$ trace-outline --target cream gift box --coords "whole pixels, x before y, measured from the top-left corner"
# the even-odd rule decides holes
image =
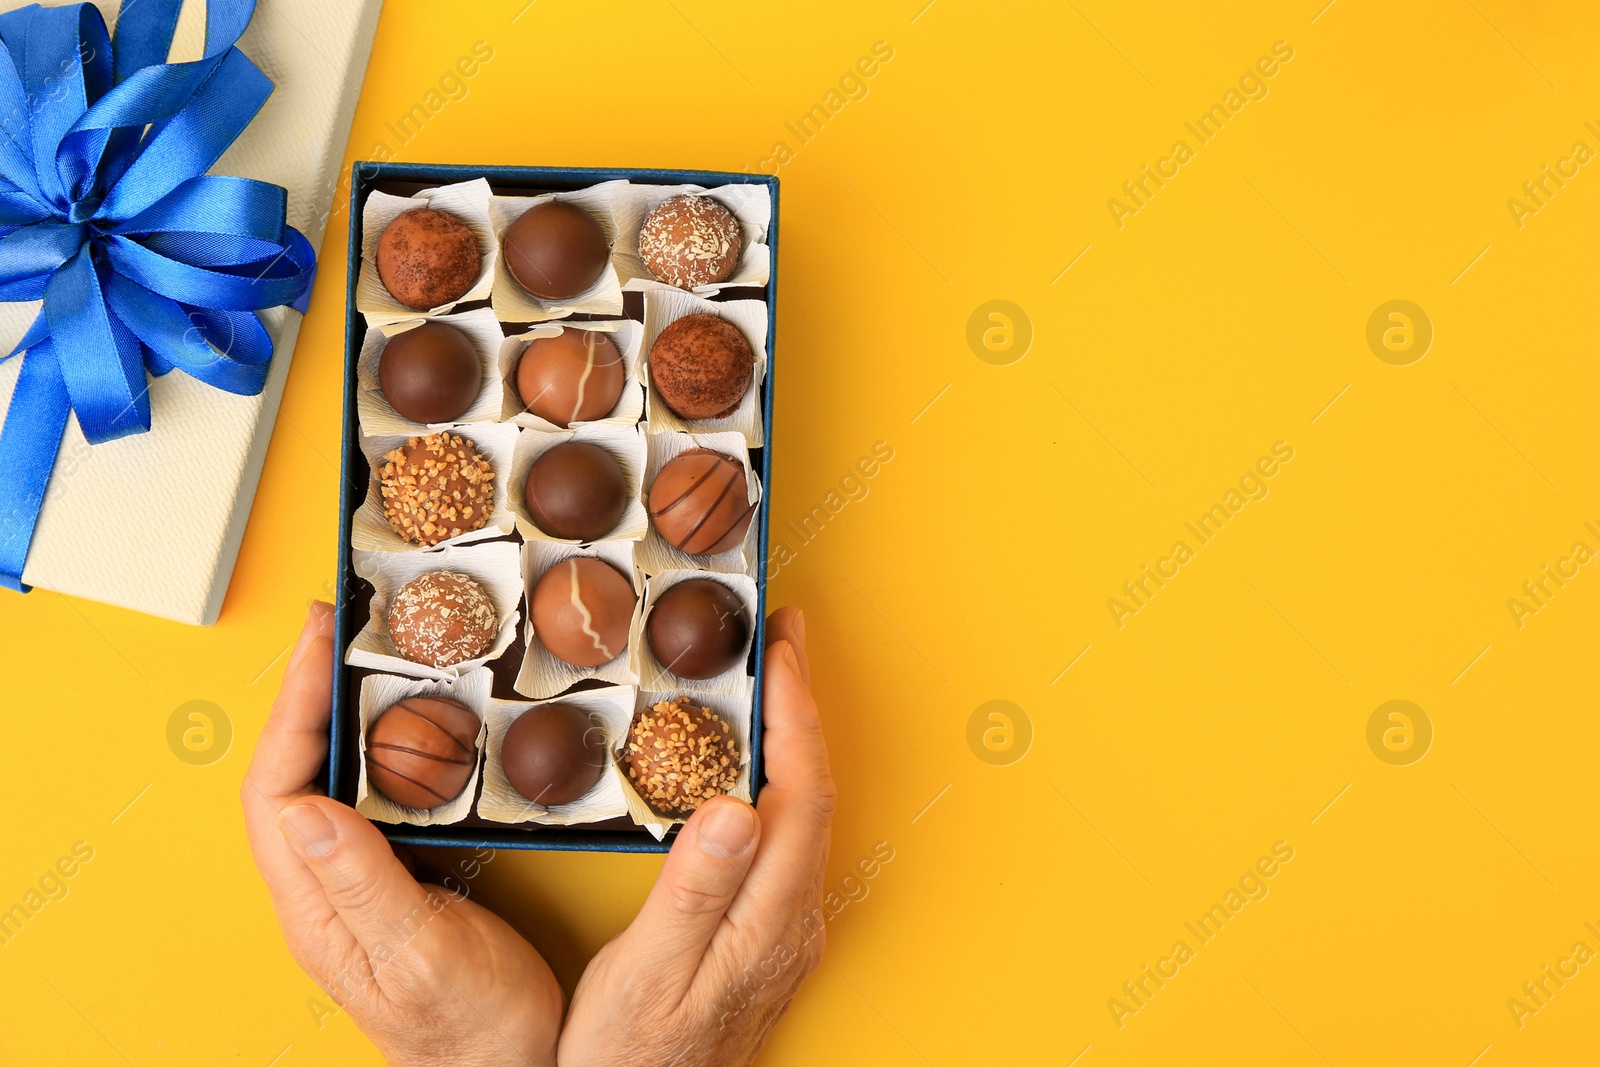
[[[291,360],[302,316],[286,307],[260,313],[275,346],[270,373],[260,396],[237,396],[208,387],[178,371],[149,378],[152,430],[91,447],[69,418],[22,579],[28,584],[193,624],[208,625],[216,621],[237,555]],[[258,0],[254,16],[237,45],[275,85],[263,108],[209,172],[255,178],[288,190],[288,222],[320,249],[339,175],[345,144],[376,28],[382,0]],[[176,62],[200,57],[204,42],[204,3],[188,0],[183,9],[169,59]],[[10,351],[39,312],[39,301],[0,304],[0,354]],[[4,419],[22,362],[13,358],[0,365],[0,420]],[[113,29],[119,0],[93,0]],[[0,11],[26,6],[19,0],[0,0]]]

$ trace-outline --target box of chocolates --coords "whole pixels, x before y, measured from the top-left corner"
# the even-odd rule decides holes
[[[397,843],[602,851],[666,851],[678,826],[706,799],[727,793],[753,801],[761,783],[761,659],[764,626],[775,324],[778,181],[770,176],[711,172],[356,163],[352,183],[335,683],[327,781],[329,795],[357,807]]]

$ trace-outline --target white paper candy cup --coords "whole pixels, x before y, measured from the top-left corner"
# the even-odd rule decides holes
[[[542,300],[526,292],[511,275],[503,255],[496,262],[491,305],[499,319],[506,322],[541,322],[577,314],[619,316],[623,310],[622,290],[614,261],[609,260],[600,278],[586,291],[564,300]],[[609,182],[583,189],[525,197],[491,196],[487,207],[496,246],[500,246],[510,225],[531,207],[553,200],[571,203],[589,212],[599,223],[608,245],[614,248],[617,232],[611,209],[611,189],[617,182]]]
[[[373,585],[369,620],[348,648],[345,663],[353,666],[435,680],[456,679],[498,657],[513,643],[521,617],[522,584],[518,546],[508,541],[469,545],[452,545],[430,552],[354,552],[354,571]],[[480,657],[439,669],[405,659],[397,652],[388,631],[388,614],[396,594],[409,581],[437,570],[464,574],[480,583],[494,604],[499,625],[494,643]]]
[[[747,801],[751,800],[751,764],[750,741],[754,686],[753,679],[745,678],[743,688],[725,693],[714,693],[688,688],[659,691],[640,690],[636,695],[635,711],[641,711],[658,703],[683,698],[698,706],[707,707],[728,723],[739,752],[739,773],[731,795]],[[661,840],[671,827],[687,820],[687,816],[662,816],[644,801],[624,770],[620,776],[628,812],[635,822],[647,829],[657,840]]]
[[[464,544],[506,535],[515,528],[516,520],[508,505],[506,472],[512,468],[518,429],[511,425],[474,423],[448,431],[471,441],[481,456],[488,461],[495,474],[492,511],[485,527],[440,542],[440,546],[422,546],[402,538],[386,520],[378,475],[384,465],[383,457],[391,450],[405,445],[408,437],[421,435],[388,434],[362,438],[361,446],[371,469],[367,498],[352,519],[352,547],[361,551],[398,552],[422,550],[448,545]]]
[[[508,505],[514,515],[516,528],[525,540],[577,545],[584,542],[553,537],[534,524],[524,498],[525,485],[528,473],[536,460],[551,448],[569,441],[587,442],[603,448],[616,459],[624,475],[627,506],[616,527],[595,542],[639,540],[646,534],[648,518],[641,496],[647,453],[643,431],[635,427],[603,423],[587,423],[572,430],[548,432],[522,430],[516,439],[508,486]]]
[[[679,290],[667,288],[650,290],[645,295],[643,350],[645,354],[646,414],[652,432],[681,431],[699,433],[730,431],[741,433],[750,448],[762,447],[764,439],[761,405],[767,366],[768,315],[766,302],[756,300],[708,301]],[[751,382],[737,410],[731,415],[720,419],[686,420],[673,413],[656,393],[649,376],[650,351],[660,333],[675,320],[694,314],[711,314],[724,319],[740,329],[749,343],[755,360]]]
[[[709,694],[728,694],[740,691],[750,679],[746,668],[754,636],[758,601],[755,581],[747,575],[706,572],[702,570],[668,570],[647,578],[645,599],[635,621],[629,644],[633,668],[642,688],[657,692],[688,687]],[[652,610],[669,589],[683,581],[702,578],[713,580],[732,590],[743,604],[748,632],[741,654],[727,670],[709,679],[686,679],[673,674],[668,664],[661,663],[653,653],[645,636],[645,628]]]
[[[623,652],[599,667],[577,667],[557,657],[544,646],[535,629],[532,616],[532,590],[537,581],[552,567],[574,557],[599,558],[610,564],[631,581],[637,597],[642,601],[643,581],[633,563],[634,542],[610,541],[583,548],[550,541],[527,541],[522,547],[522,582],[529,598],[529,613],[524,625],[525,647],[524,660],[514,685],[518,692],[536,699],[555,696],[581,681],[593,679],[621,685],[632,685],[638,681],[631,653]],[[639,606],[637,601],[629,629],[630,644],[636,629]]]
[[[730,456],[744,465],[746,483],[744,501],[752,506],[751,523],[741,544],[714,555],[692,555],[677,549],[660,536],[653,521],[634,558],[645,574],[656,574],[675,569],[699,569],[718,573],[754,575],[759,556],[755,551],[751,532],[757,529],[758,523],[754,508],[760,501],[761,487],[752,466],[744,437],[738,433],[722,432],[707,434],[666,433],[649,434],[647,440],[649,458],[645,480],[644,500],[648,511],[650,488],[663,467],[670,461],[689,449],[704,448]]]
[[[484,732],[482,725],[492,685],[492,674],[488,669],[480,668],[465,674],[458,680],[435,681],[386,675],[370,675],[362,680],[359,708],[359,771],[356,810],[373,821],[426,826],[460,822],[470,813],[481,769]],[[472,774],[462,792],[450,802],[430,810],[413,809],[396,804],[369,784],[367,772],[367,739],[373,723],[392,706],[412,697],[436,697],[452,700],[470,709],[481,720],[474,747],[477,757]]]
[[[621,772],[614,759],[624,743],[634,709],[636,690],[630,686],[616,686],[571,693],[557,699],[528,702],[489,700],[486,719],[487,732],[482,794],[477,805],[478,816],[500,823],[531,823],[560,826],[595,823],[628,815]],[[516,791],[506,776],[502,759],[504,738],[512,723],[532,709],[553,703],[570,704],[589,714],[604,737],[608,757],[599,781],[583,797],[566,804],[548,807],[529,801]]]
[[[397,434],[421,435],[467,423],[494,422],[500,418],[503,402],[500,378],[500,350],[505,339],[498,322],[490,309],[481,308],[472,311],[429,319],[418,317],[368,329],[357,364],[358,389],[357,408],[361,431],[364,435]],[[381,390],[379,371],[382,354],[390,339],[421,325],[428,321],[440,322],[460,330],[470,341],[482,367],[483,379],[478,396],[470,408],[452,423],[420,424],[397,413]]]
[[[487,180],[477,179],[472,181],[441,186],[404,198],[375,191],[369,194],[363,207],[363,238],[356,296],[357,309],[363,313],[371,327],[422,316],[433,317],[449,313],[457,304],[488,299],[495,276],[499,245],[491,226],[488,209],[490,194]],[[376,266],[377,248],[383,230],[396,218],[407,211],[429,207],[445,212],[461,220],[471,229],[477,239],[482,260],[479,275],[471,289],[457,300],[426,310],[413,309],[397,301],[383,285]]]
[[[528,429],[559,433],[567,430],[526,410],[518,392],[516,378],[519,362],[528,343],[533,339],[558,336],[564,328],[588,330],[608,334],[623,358],[625,380],[622,393],[610,412],[603,419],[572,423],[571,429],[602,424],[632,427],[638,423],[643,413],[642,380],[640,376],[642,326],[630,319],[549,323],[537,326],[525,333],[502,339],[497,356],[497,374],[500,380],[499,396],[501,403],[498,413],[500,420]]]
[[[612,194],[613,216],[618,231],[612,257],[626,291],[677,288],[655,278],[645,265],[639,253],[639,232],[649,212],[669,199],[684,194],[704,195],[718,202],[735,216],[740,225],[743,249],[732,274],[725,281],[694,287],[693,293],[708,295],[730,287],[766,285],[770,278],[771,251],[766,242],[772,211],[771,195],[764,184],[731,184],[708,189],[697,185],[654,185],[627,183],[618,187]]]

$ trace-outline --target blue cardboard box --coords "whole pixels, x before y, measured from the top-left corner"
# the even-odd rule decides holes
[[[579,189],[619,178],[639,184],[720,186],[730,184],[766,185],[773,203],[766,242],[773,260],[765,287],[725,289],[713,299],[765,299],[768,313],[767,368],[761,400],[766,431],[762,447],[751,449],[752,466],[759,472],[763,488],[758,513],[757,619],[754,646],[754,704],[751,722],[751,787],[754,795],[762,788],[762,680],[771,485],[771,448],[774,411],[778,212],[778,179],[767,175],[683,170],[565,168],[359,162],[352,168],[339,537],[335,627],[337,652],[326,784],[330,797],[354,805],[359,771],[358,702],[362,670],[345,665],[342,654],[366,622],[371,587],[352,570],[351,521],[366,496],[371,470],[361,450],[357,411],[357,362],[366,328],[365,318],[356,309],[364,203],[374,189],[402,196],[443,184],[485,178],[496,193],[522,195]],[[662,842],[625,818],[585,827],[509,826],[472,816],[460,823],[422,827],[377,823],[391,841],[410,845],[623,852],[666,852],[675,836],[675,828]],[[527,699],[510,688],[509,675],[497,669],[493,695],[507,699]],[[625,293],[625,316],[642,322],[642,294]]]

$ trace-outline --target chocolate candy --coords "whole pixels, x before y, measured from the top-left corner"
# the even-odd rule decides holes
[[[415,809],[431,809],[454,800],[463,791],[475,768],[480,720],[471,710],[456,702],[440,698],[412,697],[382,711],[369,730],[366,757],[368,783],[396,804]]]
[[[502,740],[501,756],[505,774],[512,787],[525,799],[549,808],[581,799],[599,780],[609,760],[603,733],[583,710],[568,704],[549,704],[533,707],[513,721]]]
[[[649,374],[657,396],[671,410],[686,420],[720,419],[735,413],[753,380],[754,357],[750,344],[739,329],[731,323],[712,314],[694,314],[673,321],[656,337],[649,354]]]
[[[738,781],[739,751],[730,726],[709,708],[697,706],[683,696],[671,701],[664,701],[636,713],[629,730],[625,767],[628,778],[645,803],[658,814],[670,818],[688,815],[710,798],[731,793]]]
[[[743,656],[750,633],[750,624],[742,602],[730,588],[714,580],[696,578],[678,582],[655,600],[645,620],[645,636],[654,657],[667,671],[682,678],[695,680],[712,678],[735,666]]]
[[[408,541],[427,546],[482,528],[492,512],[494,500],[494,470],[467,439],[449,432],[409,438],[405,446],[387,452],[379,476],[386,517],[397,534]]]
[[[535,636],[555,656],[577,667],[597,667],[624,653],[637,596],[631,581],[603,559],[588,557],[574,557],[555,564],[540,577],[529,594],[530,614]]]
[[[407,660],[437,668],[446,667],[476,658],[490,648],[499,630],[499,622],[493,602],[480,584],[467,575],[448,571],[436,571],[419,576],[406,583],[396,594],[388,612],[388,628],[391,640],[399,654]]]
[[[620,352],[608,333],[565,327],[558,336],[533,339],[522,352],[516,374],[517,391],[527,410],[564,429],[574,422],[598,420],[608,415],[622,394],[627,372]]]
[[[739,222],[721,203],[707,196],[683,195],[671,198],[654,208],[646,217],[640,230],[638,244],[640,256],[646,267],[656,279],[684,289],[723,281],[733,273],[742,252],[743,243]]]
[[[729,550],[740,543],[754,515],[755,505],[748,501],[744,464],[732,457],[709,449],[693,448],[682,453],[663,465],[651,486],[648,497],[649,516],[658,534],[672,546],[691,555],[709,555]]]
[[[389,223],[379,237],[376,255],[376,266],[383,285],[398,302],[412,309],[427,310],[459,299],[473,287],[481,270],[482,258],[476,235],[464,222],[452,215],[432,208],[422,208],[405,212]]]
[[[548,449],[532,464],[523,489],[526,507],[535,525],[551,537],[589,542],[600,539],[615,528],[627,508],[627,486],[625,476],[616,459],[605,449],[588,442],[568,441]]]
[[[565,300],[583,293],[600,279],[608,262],[609,250],[604,233],[598,221],[584,209],[568,202],[552,200],[533,206],[507,227],[503,242],[504,261],[513,279],[530,294],[542,300]]]
[[[440,322],[427,322],[390,338],[381,354],[379,364],[379,385],[390,404],[402,417],[421,423],[445,423],[457,420],[471,408],[481,390],[483,375],[482,363],[468,336],[454,327]]]

